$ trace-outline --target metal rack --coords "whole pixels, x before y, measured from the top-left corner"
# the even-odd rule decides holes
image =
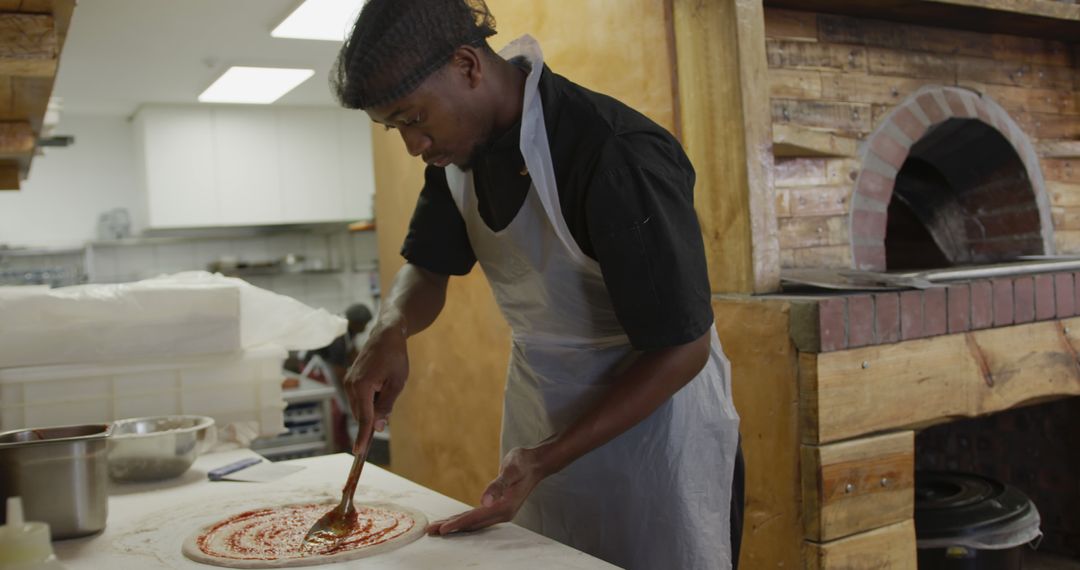
[[[274,437],[256,439],[250,447],[272,461],[276,461],[321,455],[333,452],[333,421],[331,401],[336,393],[332,387],[288,371],[284,375],[299,380],[300,384],[297,388],[283,390],[282,395],[287,405],[284,414],[284,421],[287,431]]]

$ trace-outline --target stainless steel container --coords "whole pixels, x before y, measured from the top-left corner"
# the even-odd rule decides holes
[[[107,439],[113,429],[107,424],[84,425],[17,430],[0,433],[0,499],[21,495],[26,519],[49,523],[54,540],[88,535],[103,530],[106,525],[108,500]]]
[[[198,455],[214,444],[216,440],[213,418],[193,415],[170,415],[119,420],[113,423],[113,433],[109,441],[109,472],[113,480],[122,482],[163,480],[179,476],[187,471]]]

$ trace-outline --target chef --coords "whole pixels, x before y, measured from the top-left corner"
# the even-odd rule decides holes
[[[714,330],[702,237],[693,207],[694,171],[677,140],[651,120],[614,99],[583,88],[546,67],[539,44],[526,35],[496,54],[485,41],[495,33],[495,20],[482,0],[369,0],[339,55],[332,81],[343,106],[364,110],[376,124],[399,132],[409,153],[427,162],[424,184],[401,252],[406,259],[346,380],[351,406],[362,428],[355,448],[366,448],[368,427],[384,428],[409,373],[406,339],[430,326],[443,308],[449,276],[467,274],[478,261],[512,332],[502,434],[503,459],[498,476],[484,491],[478,508],[430,525],[428,534],[445,535],[511,521],[625,568],[731,568],[737,559],[738,530],[729,522],[741,509],[741,495],[733,501],[732,484],[738,446],[738,417],[732,403],[729,366]]]

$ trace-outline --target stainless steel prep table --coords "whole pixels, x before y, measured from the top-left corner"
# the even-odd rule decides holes
[[[53,542],[58,556],[70,570],[112,570],[166,568],[208,569],[213,567],[190,561],[181,554],[181,545],[187,536],[203,525],[252,508],[314,500],[337,501],[352,460],[348,454],[337,454],[281,462],[302,466],[306,469],[269,483],[209,482],[206,471],[255,454],[245,449],[201,456],[185,475],[172,481],[146,484],[113,484],[110,490],[107,530],[91,537]],[[445,538],[424,537],[397,550],[362,560],[363,567],[374,569],[479,568],[592,569],[616,567],[513,524],[502,524],[484,531]],[[357,492],[357,501],[391,501],[423,511],[433,521],[467,510],[468,506],[368,463],[365,467]],[[323,566],[327,568],[357,567],[358,561]]]

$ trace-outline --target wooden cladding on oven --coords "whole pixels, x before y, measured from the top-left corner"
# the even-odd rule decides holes
[[[826,445],[803,445],[801,449],[803,519],[807,539],[823,542],[908,520],[913,517],[914,485],[914,434],[911,430]]]
[[[891,570],[913,570],[917,568],[915,551],[916,541],[914,521],[908,520],[885,527],[825,543],[807,541],[804,545],[804,569],[809,570],[835,570],[846,569],[887,568]]]
[[[1080,394],[1080,364],[1076,358],[1080,345],[1080,318],[1003,327],[820,354],[800,353],[799,376],[801,438],[804,443],[822,444],[887,430],[920,427],[961,417],[973,417],[1040,401]]]

